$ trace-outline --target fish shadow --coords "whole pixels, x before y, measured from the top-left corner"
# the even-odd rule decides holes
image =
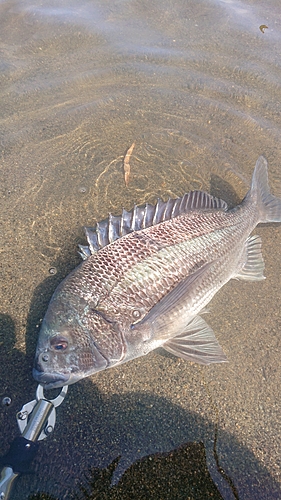
[[[15,347],[16,340],[15,335],[15,326],[13,320],[7,314],[0,314],[0,412],[1,446],[1,455],[5,454],[12,440],[19,432],[15,416],[17,411],[27,402],[28,394],[34,391],[34,384],[30,376],[30,363],[24,353]],[[4,404],[4,398],[9,398],[10,404]]]
[[[219,176],[215,174],[211,174],[210,183],[210,193],[214,196],[222,199],[227,203],[229,208],[232,208],[236,206],[241,203],[241,200],[237,194],[235,190],[231,184],[224,180]]]
[[[66,400],[57,410],[57,419],[54,434],[40,443],[39,450],[33,465],[34,473],[20,476],[17,480],[13,492],[13,500],[41,500],[51,498],[55,500],[95,498],[99,499],[178,498],[192,498],[237,499],[241,498],[277,499],[281,497],[280,486],[251,452],[232,435],[199,414],[184,409],[166,398],[143,392],[107,395],[98,390],[90,379],[86,379],[70,387]],[[9,425],[7,417],[2,423],[1,434],[5,437]],[[19,434],[9,433],[10,440]],[[14,419],[14,414],[10,414],[10,418]],[[216,446],[214,441],[217,435]]]

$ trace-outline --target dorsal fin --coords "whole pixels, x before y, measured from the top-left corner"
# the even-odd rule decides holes
[[[123,210],[121,216],[114,216],[110,214],[108,218],[96,224],[96,227],[84,227],[88,243],[88,246],[79,245],[81,257],[85,260],[91,255],[108,244],[125,235],[131,232],[140,230],[149,227],[191,211],[198,210],[208,210],[213,209],[226,211],[228,209],[226,202],[207,193],[202,191],[191,191],[183,196],[175,199],[169,199],[165,202],[158,198],[156,205],[146,204],[143,206],[136,206],[130,211]]]

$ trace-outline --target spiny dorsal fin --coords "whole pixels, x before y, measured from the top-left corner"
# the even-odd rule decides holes
[[[147,204],[143,206],[136,206],[130,211],[123,210],[121,216],[114,216],[110,214],[108,218],[100,222],[94,227],[85,227],[85,232],[88,243],[88,247],[79,245],[81,257],[85,260],[90,255],[119,238],[131,232],[140,230],[149,227],[178,216],[184,213],[195,210],[208,210],[213,209],[226,211],[228,209],[226,202],[207,193],[202,191],[191,191],[183,196],[175,199],[169,199],[165,202],[158,198],[156,205]]]

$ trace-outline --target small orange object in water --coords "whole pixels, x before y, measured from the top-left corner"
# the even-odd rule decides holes
[[[134,147],[135,147],[135,143],[133,143],[129,149],[127,151],[125,155],[123,164],[124,168],[124,178],[126,187],[128,187],[129,180],[130,176],[130,158],[132,154]]]

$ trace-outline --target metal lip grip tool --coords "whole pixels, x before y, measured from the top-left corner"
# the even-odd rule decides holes
[[[44,397],[43,386],[39,384],[36,391],[36,399],[25,404],[16,416],[21,435],[15,438],[11,445],[9,450],[5,456],[0,459],[0,464],[3,467],[0,478],[0,500],[8,500],[14,480],[19,474],[28,472],[32,461],[37,453],[38,447],[38,442],[48,436],[53,432],[56,420],[56,413],[55,408],[59,406],[63,401],[67,393],[68,386],[64,386],[57,397],[53,400],[49,400]]]

